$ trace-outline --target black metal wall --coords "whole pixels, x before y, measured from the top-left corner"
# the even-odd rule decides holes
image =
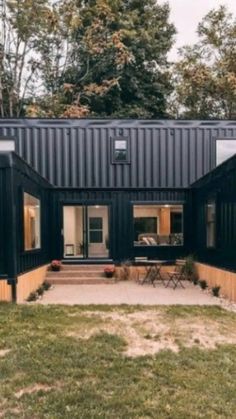
[[[14,170],[13,174],[14,178],[14,191],[16,198],[16,220],[18,220],[17,249],[18,258],[17,259],[17,269],[18,273],[25,272],[33,268],[44,264],[50,262],[51,243],[50,226],[50,193],[51,185],[40,176],[20,159],[15,156],[14,161]],[[40,199],[41,215],[41,248],[30,251],[24,251],[23,214],[23,193],[26,192]]]
[[[6,273],[9,278],[13,278],[18,274],[25,272],[35,267],[42,265],[50,261],[51,244],[50,225],[50,191],[51,185],[14,153],[0,153],[0,273]],[[23,211],[23,195],[24,191],[39,198],[41,203],[41,248],[36,250],[28,251],[24,251]]]
[[[92,205],[97,204],[110,206],[110,224],[111,228],[110,233],[110,242],[111,258],[117,261],[132,259],[136,256],[147,256],[152,258],[167,259],[174,259],[190,252],[191,246],[191,225],[188,220],[191,216],[191,202],[190,191],[185,189],[177,190],[141,190],[137,191],[133,190],[111,190],[107,191],[97,190],[54,189],[51,193],[53,194],[53,212],[52,216],[53,224],[53,230],[52,234],[54,238],[52,245],[52,257],[60,259],[63,257],[63,239],[61,232],[63,227],[62,210],[63,204],[72,204],[70,205],[83,204]],[[170,203],[168,204],[180,203],[184,205],[184,226],[185,242],[183,247],[174,246],[172,247],[165,246],[153,247],[149,246],[145,247],[133,247],[133,212],[132,203],[149,203],[153,204],[157,203]]]
[[[54,185],[61,187],[98,188],[175,188],[186,187],[215,167],[215,138],[236,138],[236,121],[165,121],[125,120],[91,120],[83,119],[71,120],[13,119],[7,120],[1,119],[0,124],[0,136],[11,136],[16,138],[16,151],[44,177]],[[131,160],[130,164],[112,164],[110,145],[112,136],[127,135],[130,139],[130,150]]]
[[[195,252],[201,261],[230,269],[236,270],[236,155],[230,159],[218,167],[208,175],[207,175],[193,185],[193,191],[194,201],[193,206],[194,210],[193,215],[195,230],[194,234],[195,242]],[[206,204],[208,199],[215,199],[216,203],[216,246],[213,248],[207,248],[206,243]]]
[[[6,197],[6,168],[0,168],[0,277],[1,279],[1,274],[7,274],[6,257],[6,208],[5,206],[4,199],[2,198]]]

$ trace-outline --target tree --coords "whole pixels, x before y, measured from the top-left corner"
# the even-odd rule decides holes
[[[52,10],[49,6],[47,0],[37,0],[37,6],[34,0],[2,0],[1,4],[0,15],[1,26],[0,29],[0,113],[2,117],[7,116],[20,116],[24,111],[24,105],[25,99],[30,92],[33,93],[33,88],[37,81],[41,62],[40,58],[37,54],[37,47],[42,40],[46,33],[50,33],[53,26],[52,19]]]
[[[47,94],[38,99],[36,104],[30,105],[27,110],[28,115],[35,116],[42,115],[53,116],[76,117],[86,116],[90,112],[89,107],[89,98],[93,96],[103,98],[111,88],[118,84],[118,77],[104,77],[99,81],[92,77],[88,77],[91,72],[91,67],[96,60],[97,56],[108,65],[109,60],[115,68],[122,68],[125,63],[132,59],[132,56],[121,40],[120,33],[115,29],[108,33],[108,27],[114,20],[114,15],[110,7],[105,2],[97,0],[94,5],[94,14],[89,23],[85,21],[91,10],[85,7],[84,2],[75,2],[71,0],[62,0],[54,4],[54,13],[57,17],[57,23],[53,38],[45,38],[44,43],[40,45],[40,51],[42,55],[46,54],[45,64],[42,69],[43,79],[47,90]],[[59,56],[58,61],[54,51],[61,51],[63,46],[66,55]],[[78,30],[84,23],[84,28],[82,36],[78,39],[76,34]],[[64,63],[60,65],[61,58]],[[50,45],[54,42],[54,48]]]
[[[174,26],[168,22],[169,14],[169,5],[160,5],[154,0],[143,1],[139,0],[88,0],[83,2],[77,2],[77,13],[80,19],[77,27],[74,32],[73,63],[63,76],[63,82],[74,85],[81,104],[88,106],[91,114],[103,116],[110,115],[120,117],[128,116],[137,117],[160,117],[166,115],[166,99],[171,90],[171,85],[169,79],[167,54],[172,45],[175,32]]]
[[[86,0],[4,0],[1,13],[2,23],[2,38],[0,56],[0,108],[1,116],[19,116],[25,114],[29,116],[70,117],[79,117],[89,115],[111,116],[158,117],[166,116],[166,99],[172,88],[169,75],[167,54],[172,45],[175,28],[168,22],[169,10],[168,5],[158,5],[155,0]]]
[[[193,46],[186,46],[180,50],[180,59],[173,68],[173,79],[176,87],[175,94],[172,101],[175,116],[179,116],[193,118],[223,118],[230,119],[235,117],[236,113],[236,20],[226,7],[222,6],[217,9],[209,12],[198,26],[198,30],[199,42]],[[180,109],[180,113],[177,113],[177,109]]]

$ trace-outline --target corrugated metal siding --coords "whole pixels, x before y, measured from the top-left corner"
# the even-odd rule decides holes
[[[5,229],[6,221],[6,210],[5,206],[6,188],[6,169],[2,168],[0,170],[0,274],[6,274],[7,270],[6,265],[6,257],[5,253],[6,245],[6,233]]]
[[[110,244],[111,248],[111,257],[116,260],[124,260],[132,258],[139,255],[146,256],[165,259],[174,259],[179,256],[189,252],[189,246],[191,246],[191,226],[189,226],[187,221],[191,210],[190,197],[190,190],[180,190],[141,190],[137,191],[119,190],[115,191],[95,190],[61,190],[52,190],[53,198],[53,212],[52,216],[53,224],[53,234],[54,239],[52,245],[52,258],[61,258],[63,254],[61,231],[63,227],[62,212],[62,204],[75,204],[94,205],[95,203],[99,205],[109,205],[111,218]],[[185,247],[168,247],[163,246],[157,249],[146,248],[133,248],[133,224],[132,203],[178,203],[184,203],[185,209]]]
[[[195,184],[193,190],[194,196],[194,200],[195,238],[196,253],[202,261],[223,267],[236,270],[236,182],[236,156],[232,158],[216,168],[213,172],[206,176]],[[206,213],[205,208],[207,200],[212,197],[216,199],[217,210],[216,217],[216,248],[210,249],[206,247]]]
[[[0,136],[12,136],[16,138],[16,144],[17,152],[44,177],[53,184],[60,187],[97,188],[162,188],[166,187],[173,188],[186,187],[215,167],[215,138],[236,137],[236,122],[230,121],[207,122],[195,121],[152,121],[130,120],[46,120],[30,119],[8,120],[2,119],[0,123]],[[111,164],[110,138],[119,135],[129,136],[130,140],[131,164]]]
[[[51,237],[50,230],[51,226],[50,217],[50,192],[51,186],[28,165],[15,155],[13,155],[13,169],[14,191],[16,227],[17,232],[16,237],[17,241],[16,246],[17,256],[17,273],[20,274],[50,261],[51,243]],[[24,235],[23,212],[23,195],[24,191],[39,198],[41,205],[41,248],[38,250],[24,252]]]

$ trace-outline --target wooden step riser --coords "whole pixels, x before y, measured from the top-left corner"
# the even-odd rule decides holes
[[[85,278],[48,278],[47,281],[49,284],[54,285],[89,285],[114,284],[116,280],[112,279],[107,279],[93,278],[89,279]]]
[[[60,277],[60,278],[67,277],[73,277],[71,278],[78,277],[83,277],[94,278],[101,277],[101,278],[105,277],[104,273],[103,272],[93,271],[89,272],[91,271],[86,272],[84,271],[67,271],[53,272],[49,271],[47,274],[48,279],[49,278]]]

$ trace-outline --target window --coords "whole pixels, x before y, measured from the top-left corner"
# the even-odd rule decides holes
[[[0,151],[15,151],[15,141],[13,139],[1,138],[0,139]]]
[[[40,222],[40,200],[35,197],[27,193],[24,193],[24,250],[28,250],[39,249],[41,245]]]
[[[170,221],[171,225],[170,228],[171,234],[177,234],[182,233],[182,212],[180,209],[180,212],[175,212],[171,211],[170,216],[171,216]]]
[[[102,243],[103,241],[103,218],[101,217],[90,217],[89,220],[89,242],[92,243]]]
[[[134,246],[172,246],[183,245],[183,205],[156,205],[148,204],[146,205],[135,205],[133,208],[134,240]]]
[[[156,217],[136,217],[134,220],[134,224],[135,240],[138,240],[139,234],[142,234],[143,232],[152,233],[156,233],[158,230],[157,226],[158,224],[158,218]]]
[[[231,157],[235,154],[236,154],[236,139],[225,139],[223,140],[217,140],[216,143],[217,163],[218,166],[220,164]]]
[[[113,148],[112,152],[113,152],[112,158],[112,162],[115,163],[129,163],[129,155],[128,138],[126,137],[120,137],[118,138],[114,138],[113,141]]]
[[[206,241],[207,247],[215,247],[216,243],[216,206],[215,201],[211,200],[210,199],[207,203],[206,208],[206,235],[207,233]]]

